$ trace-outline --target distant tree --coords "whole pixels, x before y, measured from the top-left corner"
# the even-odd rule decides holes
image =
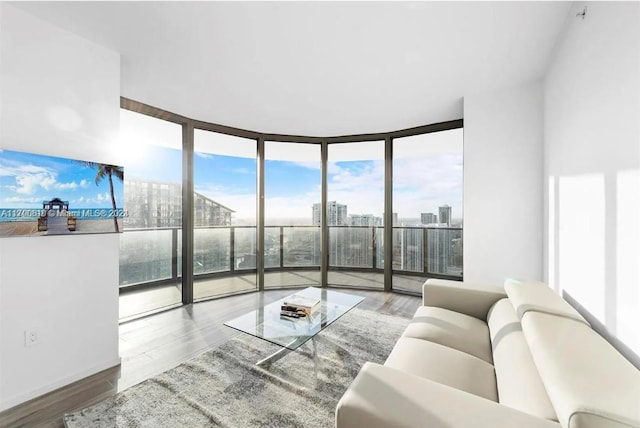
[[[112,202],[114,226],[115,228],[115,232],[119,232],[118,217],[116,202],[113,183],[113,177],[115,177],[121,181],[124,179],[124,172],[122,167],[112,165],[90,162],[87,161],[82,163],[87,167],[98,170],[97,171],[94,181],[97,187],[106,176],[109,182],[111,202]]]

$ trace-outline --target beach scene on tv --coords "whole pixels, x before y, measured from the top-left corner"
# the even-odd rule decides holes
[[[37,236],[100,233],[117,233],[122,231],[122,222],[126,214],[123,208],[123,186],[124,174],[123,167],[114,165],[5,150],[0,150],[0,237],[25,236]]]

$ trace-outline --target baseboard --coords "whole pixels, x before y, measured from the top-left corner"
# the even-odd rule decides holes
[[[121,359],[119,356],[117,359],[105,362],[64,377],[56,381],[25,393],[21,394],[5,399],[0,402],[0,412],[7,410],[33,399],[83,379],[87,377],[108,369],[121,365]]]

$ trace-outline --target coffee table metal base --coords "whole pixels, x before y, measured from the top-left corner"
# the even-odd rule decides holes
[[[282,348],[265,358],[257,362],[256,365],[268,365],[279,360],[293,351],[287,347],[282,347]],[[317,381],[318,367],[318,361],[317,350],[316,337],[311,338],[313,352],[314,366],[314,375]]]

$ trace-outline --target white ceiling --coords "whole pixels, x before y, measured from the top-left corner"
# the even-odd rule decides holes
[[[91,2],[21,2],[14,5],[120,53],[122,67],[121,84],[123,96],[200,120],[257,131],[297,135],[328,136],[388,131],[461,118],[464,95],[542,78],[570,6],[568,2]]]

